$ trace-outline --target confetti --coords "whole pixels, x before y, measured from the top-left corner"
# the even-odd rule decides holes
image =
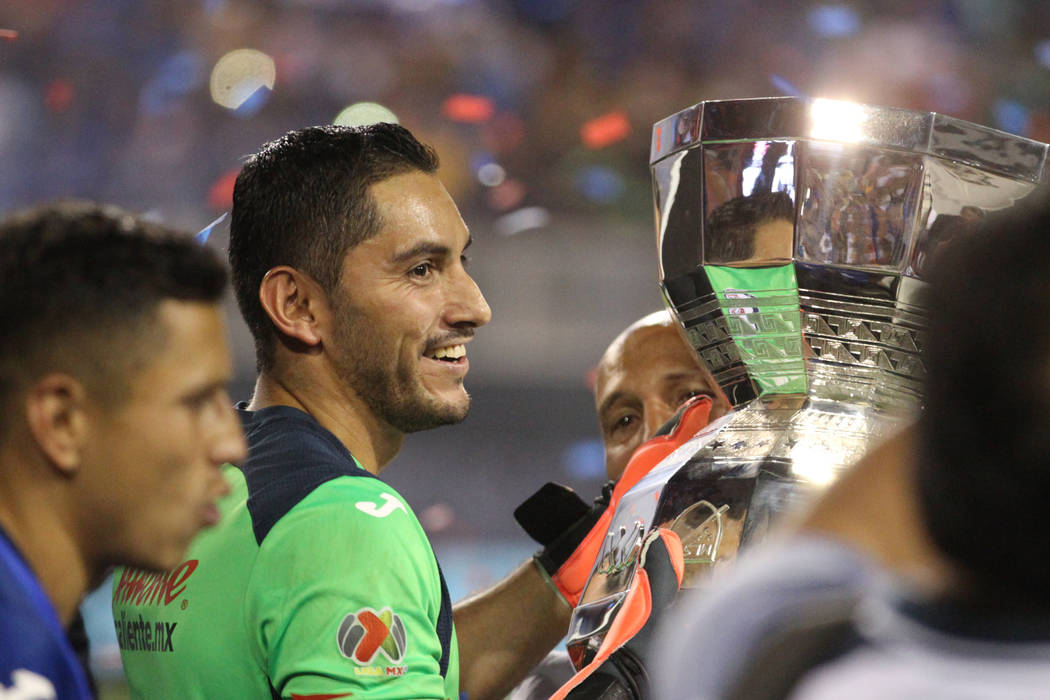
[[[616,110],[587,121],[580,129],[581,140],[589,149],[600,149],[624,139],[630,134],[630,124],[625,112]]]
[[[446,98],[441,109],[444,116],[453,121],[477,124],[486,122],[493,118],[495,111],[495,107],[491,99],[483,96],[464,94],[456,94]]]

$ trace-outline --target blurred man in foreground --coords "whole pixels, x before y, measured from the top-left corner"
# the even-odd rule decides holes
[[[91,697],[86,680],[63,633],[85,593],[115,564],[128,563],[155,570],[169,569],[180,561],[193,535],[219,518],[214,502],[227,491],[217,466],[245,455],[245,443],[225,392],[232,370],[219,301],[228,279],[222,262],[190,238],[113,208],[70,202],[22,212],[0,222],[0,407],[0,696],[37,699]]]
[[[971,236],[956,239],[931,267],[930,326],[925,354],[927,406],[916,427],[892,438],[845,477],[855,484],[886,482],[865,499],[834,487],[803,522],[798,535],[752,554],[704,600],[696,599],[675,612],[661,654],[662,697],[821,700],[825,698],[1032,698],[1045,696],[1050,683],[1050,564],[1045,554],[1043,514],[1050,491],[1050,403],[1050,317],[1045,312],[1050,293],[1046,278],[1050,263],[1050,206],[1045,189],[1032,196],[1029,206],[992,216]],[[876,537],[882,524],[913,542],[903,548]],[[855,524],[844,528],[837,510],[852,497]],[[905,574],[889,577],[874,561],[895,567]],[[923,569],[936,575],[909,575]]]

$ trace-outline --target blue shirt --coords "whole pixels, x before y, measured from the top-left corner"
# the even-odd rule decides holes
[[[91,699],[92,695],[86,678],[52,604],[20,553],[0,528],[0,695],[14,690],[16,696],[27,700],[72,699]]]

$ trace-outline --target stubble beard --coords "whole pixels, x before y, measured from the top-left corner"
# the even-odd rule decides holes
[[[374,414],[401,432],[406,434],[458,423],[467,417],[470,401],[468,394],[462,402],[442,402],[429,394],[411,368],[398,359],[392,368],[389,363],[392,356],[397,356],[396,350],[383,347],[370,319],[344,300],[339,302],[337,312],[343,321],[337,326],[338,348],[333,355],[333,361],[342,381],[363,399]]]

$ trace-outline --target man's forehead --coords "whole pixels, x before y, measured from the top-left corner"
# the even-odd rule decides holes
[[[206,302],[193,302],[174,300],[164,300],[155,315],[157,332],[153,344],[155,350],[140,370],[131,377],[132,386],[141,388],[145,391],[158,391],[155,382],[164,382],[163,388],[177,393],[191,387],[228,381],[232,373],[232,358],[229,350],[224,313],[218,305]]]
[[[408,217],[428,217],[437,206],[446,207],[458,215],[458,211],[453,200],[441,181],[436,175],[410,170],[373,183],[369,186],[369,194],[377,209],[384,218]]]
[[[379,221],[378,232],[371,240],[399,255],[427,241],[443,245],[456,254],[467,248],[472,241],[470,233],[453,200],[436,176],[418,172],[398,175],[373,185],[373,196]]]

